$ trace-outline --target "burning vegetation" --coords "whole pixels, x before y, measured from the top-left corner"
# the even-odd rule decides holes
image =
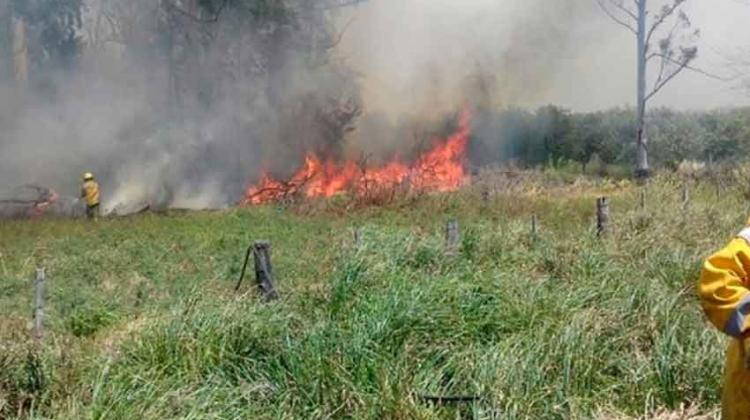
[[[49,188],[31,184],[16,187],[9,195],[9,197],[0,198],[0,218],[30,218],[39,217],[45,214],[49,208],[59,205],[60,196],[57,192]]]
[[[308,153],[302,166],[287,180],[276,179],[267,172],[263,173],[259,182],[249,187],[246,192],[244,203],[250,205],[257,205],[282,201],[290,197],[299,196],[310,198],[329,197],[342,193],[349,193],[359,197],[365,197],[402,188],[418,192],[441,192],[455,190],[465,183],[468,178],[466,167],[468,142],[471,134],[471,113],[465,109],[458,118],[458,126],[455,132],[446,138],[434,140],[431,148],[409,164],[396,157],[386,164],[377,166],[350,160],[340,163],[330,160],[325,160],[313,153]]]

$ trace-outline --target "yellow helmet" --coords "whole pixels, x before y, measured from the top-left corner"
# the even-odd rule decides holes
[[[84,181],[94,180],[94,175],[92,173],[88,172],[86,173],[85,173],[83,177]]]

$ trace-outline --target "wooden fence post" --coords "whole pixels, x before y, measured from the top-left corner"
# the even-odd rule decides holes
[[[458,250],[460,238],[459,227],[458,220],[453,219],[448,221],[446,227],[446,255],[455,255]]]
[[[597,236],[601,237],[605,235],[608,231],[609,217],[609,203],[607,197],[601,197],[597,199]]]
[[[44,268],[36,269],[35,294],[34,328],[34,336],[36,340],[41,341],[43,338],[43,329],[44,307],[44,292],[45,272]]]
[[[253,246],[253,251],[255,266],[256,278],[256,282],[261,292],[263,299],[267,301],[278,299],[278,294],[275,289],[273,281],[273,273],[271,261],[271,247],[269,241],[256,241]]]
[[[363,241],[363,237],[362,230],[360,229],[355,229],[354,232],[354,243],[356,248],[358,249],[362,247]]]
[[[646,192],[645,188],[641,188],[640,193],[640,204],[641,210],[645,210],[646,208]]]
[[[689,185],[690,184],[687,183],[683,184],[682,193],[682,203],[685,208],[688,206],[690,199],[689,189]]]
[[[273,276],[270,253],[270,243],[267,241],[257,241],[248,247],[241,273],[235,288],[235,292],[239,291],[241,285],[244,277],[251,252],[254,257],[256,276],[256,282],[261,292],[263,299],[267,301],[278,299],[278,295],[275,290],[273,282]]]
[[[538,225],[538,219],[536,214],[533,214],[531,220],[531,234],[533,239],[535,239],[537,235]]]

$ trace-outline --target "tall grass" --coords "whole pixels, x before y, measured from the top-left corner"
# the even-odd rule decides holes
[[[345,212],[337,201],[319,203],[320,208],[297,216],[292,209],[265,208],[167,217],[150,215],[93,224],[65,221],[12,222],[0,227],[1,303],[6,320],[0,333],[7,356],[0,361],[0,399],[7,401],[0,411],[5,416],[80,418],[450,418],[461,417],[514,419],[539,418],[648,417],[689,405],[696,414],[712,412],[717,405],[725,339],[705,323],[693,290],[702,257],[725,242],[744,222],[748,208],[740,191],[719,195],[711,185],[697,186],[686,209],[679,202],[680,183],[665,175],[648,185],[648,206],[641,210],[637,187],[600,181],[550,187],[527,182],[495,192],[485,204],[478,190],[468,189],[458,194],[411,198],[409,202]],[[251,239],[271,239],[281,301],[263,305],[249,285],[239,297],[232,293],[243,249]],[[35,264],[45,264],[55,285],[50,292],[50,336],[41,351],[26,344],[23,322],[30,309],[30,274]],[[593,228],[594,196],[610,195],[614,227],[609,237],[597,240]],[[444,255],[443,223],[456,216],[462,227],[461,253],[450,258]],[[466,404],[435,403],[424,396],[475,396]],[[363,228],[364,246],[354,248],[351,228]],[[541,226],[536,238],[529,232],[531,214],[538,215]],[[45,379],[40,387],[26,380],[35,374]],[[37,365],[28,365],[26,356],[39,358]]]

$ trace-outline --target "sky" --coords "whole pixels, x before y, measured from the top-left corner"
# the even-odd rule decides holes
[[[610,20],[600,9],[594,0],[371,0],[347,11],[340,18],[343,35],[339,53],[361,74],[365,104],[369,112],[382,112],[395,116],[405,112],[423,112],[453,107],[473,91],[466,86],[479,74],[492,85],[492,101],[499,106],[536,107],[547,104],[559,105],[575,111],[586,111],[634,105],[636,69],[634,36]],[[744,5],[742,0],[689,0],[685,10],[701,34],[698,44],[699,57],[694,66],[722,76],[731,74],[726,65],[726,56],[739,54],[744,48],[750,55],[750,2]],[[737,87],[738,81],[729,82],[713,80],[701,74],[686,71],[660,92],[652,101],[651,106],[667,106],[679,109],[704,109],[750,105],[750,95]],[[649,8],[656,9],[662,0],[651,0]]]

